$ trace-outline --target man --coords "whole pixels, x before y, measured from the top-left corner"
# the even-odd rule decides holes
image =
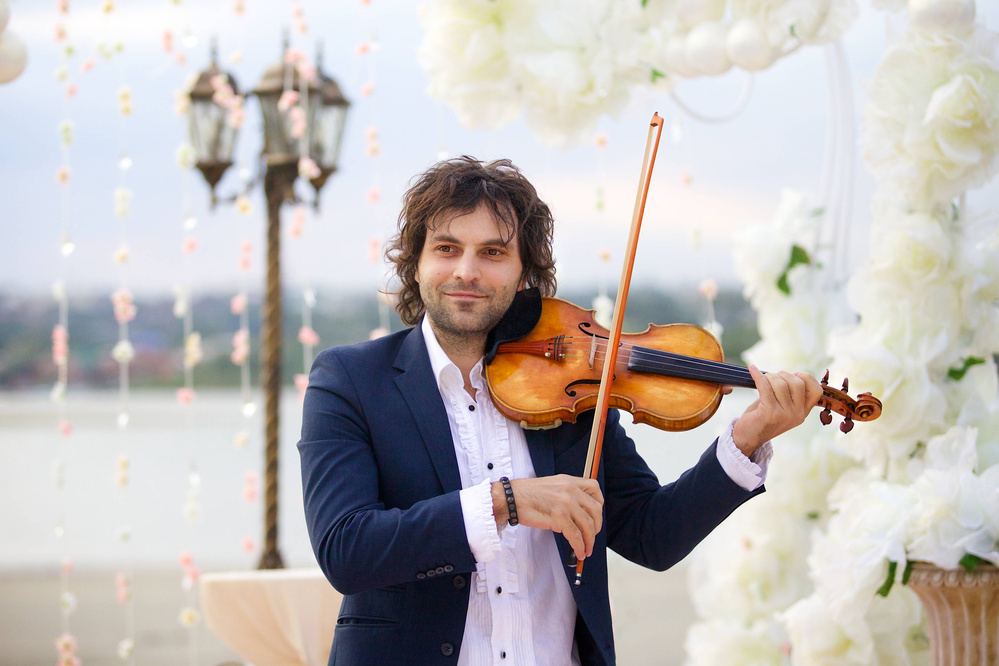
[[[615,659],[607,586],[606,547],[648,567],[663,570],[681,559],[739,504],[761,491],[773,437],[801,423],[822,392],[812,375],[751,371],[761,396],[680,480],[662,487],[621,428],[616,410],[609,414],[598,481],[581,478],[593,412],[550,431],[525,431],[495,411],[483,379],[483,357],[487,336],[507,311],[519,290],[534,286],[547,296],[555,291],[551,213],[526,178],[506,159],[486,164],[464,157],[439,163],[420,176],[404,197],[397,236],[387,250],[401,284],[398,311],[411,329],[357,345],[326,350],[315,359],[305,400],[301,452],[306,516],[314,551],[328,579],[344,595],[329,664],[613,664]],[[587,558],[581,587],[572,586],[577,558]]]

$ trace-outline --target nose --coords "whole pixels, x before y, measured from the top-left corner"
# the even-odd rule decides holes
[[[472,283],[478,280],[480,276],[480,269],[478,263],[478,258],[474,253],[466,252],[458,259],[454,265],[453,277],[456,279],[466,283]]]

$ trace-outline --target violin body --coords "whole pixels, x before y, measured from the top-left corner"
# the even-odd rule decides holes
[[[502,414],[528,428],[548,428],[575,421],[581,413],[595,408],[609,331],[594,320],[594,312],[560,299],[544,298],[540,322],[527,336],[518,341],[499,345],[495,358],[486,368],[486,378],[493,402]],[[651,325],[642,333],[621,335],[621,347],[611,389],[610,406],[630,412],[637,423],[646,423],[661,430],[676,431],[687,430],[701,425],[715,413],[722,399],[721,384],[662,375],[652,371],[632,369],[631,351],[654,349],[717,362],[724,361],[724,353],[717,339],[702,327],[686,324]]]

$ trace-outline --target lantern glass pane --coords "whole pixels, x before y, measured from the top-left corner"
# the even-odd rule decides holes
[[[346,106],[325,106],[317,114],[311,136],[310,152],[314,160],[324,168],[333,168],[337,166],[340,143],[342,135],[346,111]]]
[[[231,162],[236,133],[236,129],[227,123],[227,110],[209,99],[192,100],[188,114],[188,132],[197,162]]]
[[[291,136],[292,121],[290,111],[283,113],[278,109],[279,96],[267,94],[258,96],[263,117],[265,138],[264,153],[269,156],[284,155],[293,155],[298,152],[294,148],[297,142]]]

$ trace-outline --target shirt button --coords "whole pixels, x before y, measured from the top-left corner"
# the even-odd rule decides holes
[[[453,578],[452,583],[455,589],[459,590],[464,589],[466,585],[466,581],[464,576],[459,575]]]
[[[438,575],[444,574],[446,572],[445,571],[444,567],[437,567],[434,572]]]
[[[491,462],[487,464],[487,468],[490,470],[492,470],[494,466]]]
[[[468,407],[469,411],[475,412],[475,405],[469,405]]]
[[[500,657],[501,659],[505,659],[506,658],[506,654],[505,651],[501,651],[500,653]]]
[[[503,593],[502,592],[502,587],[497,587],[496,589],[496,593],[499,594]]]
[[[422,572],[418,573],[417,572],[416,578],[422,580],[426,578],[426,574]]]
[[[449,564],[444,566],[444,572],[449,573],[453,571],[454,569],[455,568],[451,565]]]
[[[454,648],[452,644],[448,642],[446,642],[441,645],[441,651],[443,655],[448,657],[453,655],[454,651]]]

